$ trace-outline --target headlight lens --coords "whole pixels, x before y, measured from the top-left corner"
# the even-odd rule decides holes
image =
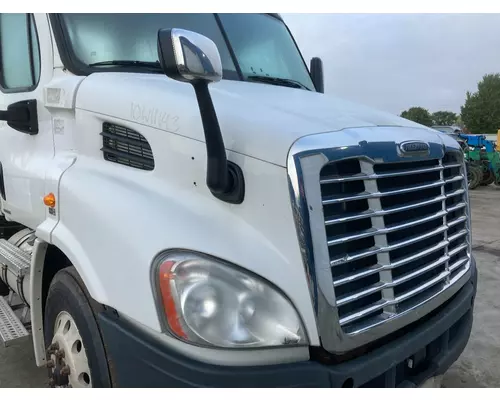
[[[160,293],[166,322],[171,333],[184,340],[203,345],[231,348],[240,347],[259,347],[307,344],[303,327],[296,311],[288,299],[269,283],[236,267],[207,256],[186,252],[165,255],[156,265],[157,289]]]

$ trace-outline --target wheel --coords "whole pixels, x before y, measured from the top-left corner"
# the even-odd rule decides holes
[[[57,272],[49,288],[45,307],[44,326],[45,342],[47,350],[47,365],[49,376],[49,386],[54,387],[88,388],[95,387],[111,387],[111,383],[107,359],[95,315],[98,308],[97,304],[92,300],[74,267],[68,267]]]
[[[487,186],[494,182],[495,180],[495,176],[491,170],[489,169],[485,170],[483,170],[483,174],[482,179],[480,185],[483,186]]]
[[[468,190],[472,190],[478,187],[480,184],[482,176],[482,172],[480,168],[476,167],[477,166],[470,165],[467,172],[468,174]]]

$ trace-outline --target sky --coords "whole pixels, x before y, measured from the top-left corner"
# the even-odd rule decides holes
[[[323,59],[325,92],[375,108],[397,114],[413,106],[422,106],[431,112],[446,110],[458,113],[465,100],[467,90],[476,91],[477,83],[487,73],[500,73],[500,14],[281,14],[295,38],[307,63],[314,55]]]

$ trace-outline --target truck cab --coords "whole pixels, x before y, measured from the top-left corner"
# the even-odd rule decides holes
[[[443,374],[462,352],[470,336],[477,277],[471,246],[470,214],[464,158],[457,141],[416,123],[323,93],[322,61],[315,57],[308,67],[283,19],[278,14],[0,14],[0,195],[5,235],[0,241],[0,317],[0,335],[6,346],[24,338],[32,339],[37,365],[48,369],[51,387],[269,387],[415,387]]]

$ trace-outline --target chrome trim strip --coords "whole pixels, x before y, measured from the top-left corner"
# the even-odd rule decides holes
[[[379,235],[385,235],[392,232],[405,229],[437,219],[447,215],[447,212],[442,210],[438,212],[417,220],[410,221],[389,227],[378,229],[372,228],[364,232],[348,236],[342,236],[341,238],[328,240],[327,244],[330,246],[347,242],[364,238]],[[453,224],[463,221],[453,220]],[[448,225],[451,226],[451,223]]]
[[[453,235],[448,238],[448,241],[451,242],[463,236],[468,234],[468,230],[466,229],[464,229]]]
[[[463,250],[468,248],[468,244],[466,243],[465,243],[461,245],[448,252],[448,254],[450,258],[454,256],[456,254]]]
[[[329,225],[361,219],[374,216],[382,216],[412,209],[425,206],[439,202],[441,202],[447,197],[440,195],[436,197],[429,200],[424,201],[416,203],[411,203],[407,205],[392,208],[384,210],[365,212],[358,214],[345,217],[335,218],[330,219],[325,221],[325,225]]]
[[[323,205],[326,205],[339,203],[343,203],[347,201],[352,201],[384,197],[394,195],[409,193],[422,190],[438,187],[444,186],[447,182],[437,181],[437,182],[409,187],[402,189],[398,189],[384,192],[379,191],[372,193],[361,194],[355,195],[339,198],[330,198],[322,201]]]
[[[388,300],[383,300],[376,305],[358,312],[349,315],[340,319],[340,324],[343,325],[350,323],[372,313],[389,305],[394,305],[406,300],[420,293],[442,281],[446,279],[450,275],[450,271],[444,271],[436,277],[404,294],[398,297]],[[445,290],[446,289],[442,289],[441,292]],[[371,326],[368,328],[371,329]]]
[[[432,247],[426,249],[416,254],[410,256],[401,260],[399,260],[391,264],[391,268],[397,268],[408,263],[413,261],[417,259],[428,255],[447,246],[450,243],[446,240],[439,243]]]
[[[414,271],[410,273],[399,278],[395,279],[391,282],[379,282],[373,285],[358,292],[353,293],[348,295],[341,296],[337,298],[337,306],[341,306],[349,303],[374,293],[381,290],[385,288],[392,288],[397,286],[402,283],[406,282],[433,269],[449,260],[450,256],[444,256],[420,269]],[[393,269],[391,268],[383,268],[386,269]]]
[[[376,249],[368,251],[358,254],[348,256],[341,259],[331,261],[331,265],[332,267],[361,258],[366,257],[370,255],[378,254],[381,252],[388,252],[407,246],[438,234],[447,231],[448,227],[445,225],[443,225],[438,228],[422,235],[411,238],[403,241],[397,242],[391,245],[387,245],[380,247],[376,247]]]
[[[445,180],[445,184],[451,183],[453,182],[462,181],[464,179],[462,175],[458,175],[454,177],[449,179]]]
[[[442,166],[435,166],[437,167],[424,168],[411,170],[402,172],[384,173],[375,173],[367,175],[362,174],[341,178],[343,177],[335,178],[329,178],[320,180],[320,184],[325,184],[345,182],[361,180],[371,180],[392,177],[403,176],[417,174],[432,172],[437,172],[442,170],[445,168]]]
[[[400,284],[408,281],[431,270],[444,263],[448,261],[450,257],[448,256],[444,256],[442,257],[441,257],[437,260],[427,265],[420,269],[414,271],[408,274],[394,280],[393,284],[396,286]]]
[[[334,281],[334,288],[354,281],[384,270],[390,269],[392,270],[411,262],[417,259],[425,256],[431,254],[436,251],[444,248],[449,245],[449,241],[443,241],[432,247],[428,248],[423,251],[410,256],[404,259],[396,261],[396,262],[383,265],[376,264],[375,266],[367,268],[366,270],[363,270],[356,274],[350,275],[344,278],[338,279]],[[451,257],[468,246],[467,244],[463,244],[448,253],[449,257]]]
[[[463,208],[467,206],[467,204],[463,202],[461,202],[454,206],[447,208],[447,212],[450,213],[459,209]]]
[[[458,224],[466,221],[467,220],[467,216],[464,215],[447,223],[447,224],[448,227],[452,227]]]
[[[434,309],[454,295],[470,278],[470,220],[467,219],[466,228],[461,235],[468,234],[468,261],[463,270],[450,281],[448,279],[452,271],[448,267],[441,279],[445,288],[422,303],[398,314],[388,314],[386,320],[379,321],[370,326],[349,332],[343,331],[339,318],[330,265],[351,261],[352,259],[330,260],[328,250],[321,194],[320,172],[323,166],[332,161],[352,158],[363,159],[370,163],[393,162],[402,160],[397,150],[398,144],[412,137],[429,143],[429,154],[425,156],[405,157],[403,161],[414,160],[441,159],[446,151],[455,151],[461,155],[460,146],[453,139],[424,128],[392,127],[364,127],[307,136],[296,141],[290,149],[287,162],[287,168],[291,201],[298,239],[308,282],[317,325],[322,345],[327,351],[338,354],[344,353],[385,336],[417,320]],[[457,195],[464,194],[468,217],[471,216],[467,190],[459,189],[453,192],[444,194],[444,182],[440,182],[442,193],[436,201],[443,201]],[[382,246],[357,255],[356,258],[387,251],[387,246]],[[461,173],[465,176],[464,164],[455,164],[442,165],[443,169],[461,166]],[[400,298],[391,300],[383,300],[382,308],[401,300]],[[382,214],[368,213],[362,217],[379,218]],[[455,239],[455,235],[447,239],[445,246],[449,244],[450,239]],[[445,224],[439,232],[449,228]],[[374,200],[378,197],[366,197]],[[465,186],[467,180],[464,176]]]
[[[446,169],[453,168],[457,168],[463,166],[460,164],[456,164],[456,163],[454,164],[443,164],[443,168]]]
[[[405,323],[405,318],[410,318],[413,312],[418,309],[420,317],[430,312],[441,304],[445,302],[461,289],[465,283],[469,281],[470,277],[470,269],[468,269],[453,280],[453,284],[445,286],[441,291],[437,293],[422,304],[418,304],[399,314],[390,315],[386,320],[382,320],[371,326],[350,331],[348,335],[354,337],[361,334],[370,334],[374,328],[379,328],[383,326],[387,323],[391,323],[392,332],[402,328],[409,323]],[[419,318],[412,317],[412,321],[413,322]]]
[[[450,273],[457,269],[468,261],[470,260],[467,258],[463,258],[452,264],[449,268]]]
[[[445,196],[446,198],[450,198],[455,196],[465,194],[466,192],[467,191],[463,189],[459,189],[455,191],[447,194]],[[465,179],[466,181],[466,178]]]

